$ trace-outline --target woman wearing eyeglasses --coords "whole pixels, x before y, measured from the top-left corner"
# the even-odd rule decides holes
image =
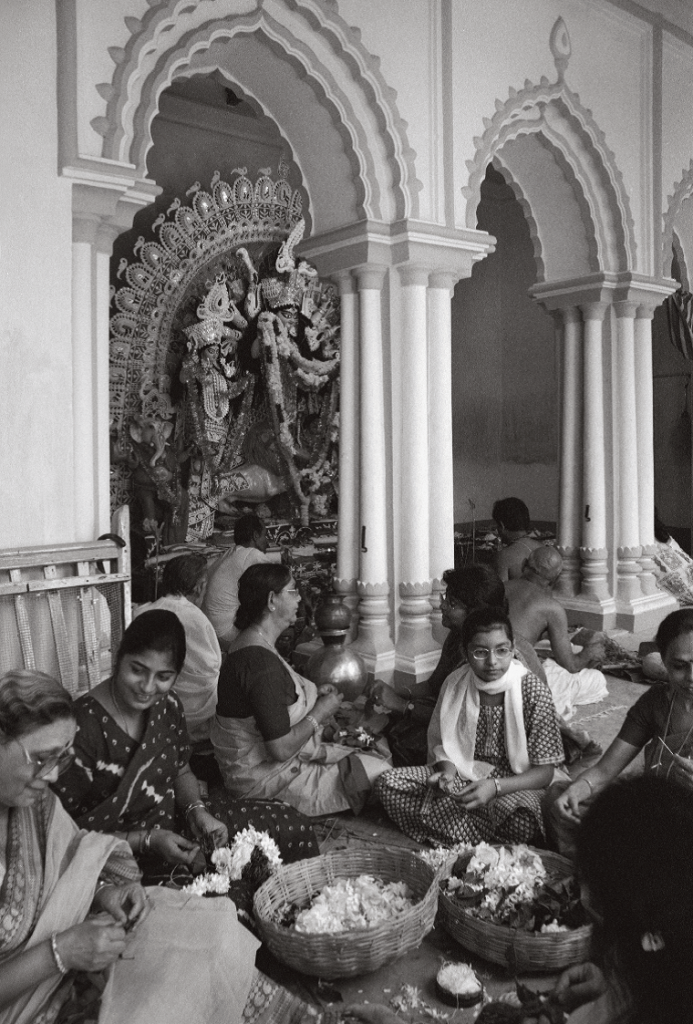
[[[217,713],[210,735],[226,788],[236,796],[282,800],[310,817],[350,809],[358,813],[362,808],[378,775],[390,764],[377,754],[357,752],[347,747],[322,741],[322,727],[340,705],[343,697],[332,685],[317,686],[293,670],[275,649],[276,640],[296,619],[300,596],[288,567],[273,563],[253,565],[240,576],[236,625],[241,631],[230,648],[219,677]]]
[[[199,842],[209,841],[221,846],[229,840],[226,826],[208,811],[201,797],[199,784],[189,765],[190,750],[182,703],[172,689],[186,657],[185,629],[176,615],[168,610],[150,610],[135,618],[122,637],[113,675],[74,702],[78,731],[75,742],[76,760],[54,785],[65,807],[82,828],[115,834],[128,842],[148,877],[162,872],[166,865],[182,864],[205,868]],[[183,822],[195,837],[194,841],[181,834]]]
[[[113,837],[81,832],[49,788],[72,759],[76,727],[73,702],[69,694],[52,678],[36,671],[14,671],[0,679],[0,933],[0,1019],[14,1022],[53,1021],[62,1002],[69,996],[74,970],[99,971],[115,961],[126,948],[126,932],[144,916],[147,897],[139,884],[139,871],[127,844]]]
[[[485,841],[530,842],[542,835],[541,796],[552,779],[554,768],[563,761],[563,749],[550,688],[514,658],[513,630],[504,609],[489,607],[472,612],[462,624],[461,639],[468,663],[450,674],[443,685],[428,730],[428,765],[391,770],[378,779],[377,792],[390,818],[408,835],[420,843],[444,846]]]

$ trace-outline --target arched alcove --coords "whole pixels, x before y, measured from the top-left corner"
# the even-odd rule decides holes
[[[332,8],[320,9],[300,1],[290,6],[269,0],[250,12],[237,0],[189,5],[171,0],[132,24],[133,32],[125,48],[111,52],[116,64],[113,80],[99,88],[107,100],[105,114],[92,120],[93,127],[103,136],[103,157],[135,166],[137,174],[146,179],[147,154],[152,144],[152,127],[162,92],[178,78],[219,71],[231,83],[238,83],[259,112],[271,118],[291,146],[309,194],[314,231],[325,232],[365,218],[388,221],[418,215],[418,187],[414,174],[414,155],[407,142],[405,126],[397,112],[394,93],[384,82],[375,59],[365,50],[358,35]]]

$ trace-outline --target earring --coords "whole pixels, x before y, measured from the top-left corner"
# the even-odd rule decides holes
[[[644,952],[659,952],[665,948],[665,942],[660,932],[645,932],[641,937],[641,945]]]

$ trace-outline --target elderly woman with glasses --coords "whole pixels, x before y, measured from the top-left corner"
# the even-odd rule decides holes
[[[460,634],[467,662],[448,676],[439,695],[428,729],[428,763],[424,766],[393,769],[378,779],[377,792],[389,817],[409,836],[419,842],[444,847],[482,842],[530,842],[542,837],[541,795],[552,779],[554,768],[563,761],[563,748],[549,687],[516,659],[512,627],[504,609],[488,607],[467,615]]]
[[[296,619],[300,597],[289,568],[275,563],[253,565],[244,572],[239,581],[239,607],[235,622],[241,632],[232,644],[219,677],[217,715],[210,734],[226,788],[235,796],[282,800],[310,817],[350,809],[359,813],[370,793],[374,779],[390,765],[381,756],[322,741],[323,726],[339,707],[343,697],[332,685],[317,686],[297,673],[279,654],[275,645],[279,637]]]
[[[10,1019],[17,1024],[38,1020],[50,1024],[70,995],[75,971],[99,971],[115,961],[126,949],[126,932],[144,916],[146,895],[139,883],[140,874],[128,844],[114,837],[80,832],[49,787],[72,761],[76,724],[71,696],[53,679],[43,673],[23,670],[7,673],[0,681],[0,960],[0,1020]]]

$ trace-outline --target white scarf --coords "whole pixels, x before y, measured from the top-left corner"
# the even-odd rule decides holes
[[[474,756],[480,703],[479,691],[490,694],[504,693],[504,716],[506,752],[514,774],[521,774],[530,768],[523,714],[522,691],[522,680],[528,669],[514,659],[505,674],[500,678],[491,682],[484,682],[476,677],[470,665],[465,665],[450,674],[443,685],[428,732],[429,760],[432,764],[444,760],[454,763],[459,774],[466,779],[475,780],[487,777],[494,768],[489,763],[475,760]]]

